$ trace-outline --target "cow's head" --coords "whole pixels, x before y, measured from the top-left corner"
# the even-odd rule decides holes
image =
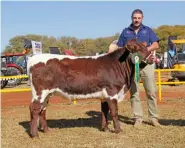
[[[146,42],[138,42],[137,39],[131,39],[133,40],[129,40],[126,45],[126,47],[130,52],[131,54],[136,53],[137,53],[142,57],[142,61],[149,63],[149,64],[153,62],[149,59],[149,58],[151,54],[151,52],[147,50],[146,44],[147,46]]]

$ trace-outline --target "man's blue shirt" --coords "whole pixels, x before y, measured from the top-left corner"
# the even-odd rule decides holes
[[[150,46],[153,42],[157,42],[159,40],[158,38],[151,28],[142,24],[139,29],[138,33],[136,34],[133,29],[131,24],[128,28],[126,28],[124,29],[121,34],[117,43],[118,47],[122,47],[126,45],[124,44],[126,44],[128,40],[135,39],[135,38],[140,42],[147,42],[147,46]]]

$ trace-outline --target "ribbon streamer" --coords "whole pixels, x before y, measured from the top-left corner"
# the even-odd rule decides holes
[[[135,79],[138,84],[139,80],[139,56],[135,56],[134,60],[135,58]]]

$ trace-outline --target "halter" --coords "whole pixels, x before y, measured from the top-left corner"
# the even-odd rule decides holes
[[[150,57],[152,54],[152,52],[150,52],[150,53],[145,59],[141,60],[142,62],[147,63],[147,61]],[[128,47],[126,46],[128,45],[125,45],[126,49],[130,51]],[[130,52],[130,55],[132,55],[134,54]],[[138,44],[138,41],[137,42]]]

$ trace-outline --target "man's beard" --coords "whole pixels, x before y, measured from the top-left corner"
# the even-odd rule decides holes
[[[137,24],[139,25],[134,25],[133,23],[133,26],[136,30],[137,29],[141,26],[141,23]],[[136,24],[136,23],[135,22],[135,24]]]

